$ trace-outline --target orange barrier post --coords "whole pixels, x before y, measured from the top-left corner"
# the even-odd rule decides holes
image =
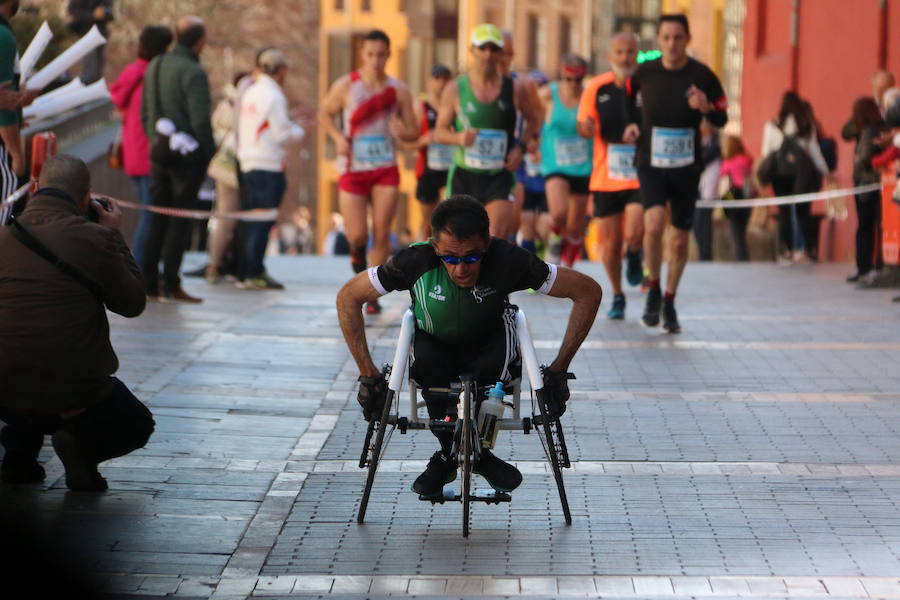
[[[43,132],[35,135],[32,139],[31,168],[31,178],[34,186],[36,186],[42,169],[48,158],[57,154],[57,139],[54,133],[50,132]]]
[[[882,251],[885,264],[890,265],[900,265],[900,207],[893,201],[892,196],[897,184],[897,178],[895,169],[889,169],[882,174]]]

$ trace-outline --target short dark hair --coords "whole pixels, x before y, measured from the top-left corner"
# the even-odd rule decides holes
[[[159,55],[164,53],[173,39],[173,34],[169,28],[163,26],[147,25],[142,31],[139,37],[138,50],[138,57],[148,61]]]
[[[681,24],[686,34],[690,35],[690,31],[688,19],[686,15],[678,13],[672,13],[668,14],[661,14],[657,26],[657,34],[658,34],[664,22],[672,22]]]
[[[431,216],[431,224],[434,238],[443,232],[449,234],[461,241],[477,236],[486,240],[490,240],[488,213],[480,202],[470,195],[460,194],[452,197],[438,204]]]
[[[39,180],[39,188],[49,187],[59,189],[70,195],[76,202],[82,199],[90,190],[91,183],[90,178],[90,172],[86,164],[79,158],[65,154],[59,154],[49,158],[42,168]]]
[[[386,33],[379,29],[373,29],[366,34],[362,37],[363,42],[368,41],[379,41],[385,43],[389,49],[390,47],[390,40]]]
[[[200,23],[195,23],[177,32],[177,39],[178,43],[189,48],[193,48],[198,42],[205,38],[206,32],[205,26]]]

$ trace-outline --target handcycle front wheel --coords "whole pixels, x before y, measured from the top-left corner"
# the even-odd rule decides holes
[[[462,385],[463,396],[462,401],[461,433],[459,451],[463,454],[462,469],[461,495],[462,509],[462,521],[463,537],[468,537],[469,533],[470,509],[471,497],[470,492],[471,484],[472,456],[474,449],[472,415],[474,403],[474,384],[471,378],[462,378]]]
[[[569,466],[568,454],[558,417],[550,420],[546,405],[546,392],[543,388],[536,391],[541,420],[540,426],[543,430],[545,441],[545,452],[551,465],[558,490],[566,524],[571,526],[572,520],[562,474],[562,465]]]
[[[393,390],[388,389],[380,417],[377,421],[374,414],[368,426],[361,464],[367,455],[368,468],[366,482],[357,518],[357,523],[363,524],[370,495],[376,474],[386,430],[389,425],[388,421],[395,394]],[[374,442],[370,441],[374,434]]]

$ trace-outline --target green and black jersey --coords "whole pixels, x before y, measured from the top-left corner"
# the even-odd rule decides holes
[[[460,343],[474,341],[501,325],[504,310],[508,303],[508,293],[531,288],[545,294],[552,288],[556,277],[556,266],[547,264],[525,250],[498,238],[493,238],[483,259],[477,283],[473,288],[460,288],[453,281],[430,243],[417,243],[397,253],[382,266],[370,268],[368,272],[370,280],[379,293],[384,294],[394,291],[409,290],[412,300],[412,307],[418,328],[447,343]]]

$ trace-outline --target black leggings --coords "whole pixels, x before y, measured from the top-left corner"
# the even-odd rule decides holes
[[[153,431],[155,423],[150,412],[119,379],[113,378],[113,390],[110,395],[74,417],[64,419],[55,415],[31,415],[7,409],[0,409],[0,419],[7,424],[0,433],[0,441],[8,453],[23,459],[36,459],[43,443],[43,436],[59,430],[65,430],[72,434],[87,458],[97,463],[126,454],[145,445]]]
[[[872,270],[875,259],[875,250],[877,246],[877,236],[881,219],[881,191],[876,191],[855,195],[855,202],[858,219],[858,225],[856,233],[856,262],[859,275],[864,275]]]
[[[449,344],[438,340],[433,336],[420,330],[416,330],[413,346],[413,360],[410,370],[410,375],[420,389],[433,388],[448,388],[451,382],[458,382],[461,374],[471,374],[479,388],[490,387],[499,380],[506,384],[521,376],[521,364],[515,326],[515,309],[507,309],[501,325],[477,341],[460,344]],[[422,391],[430,419],[442,419],[449,415],[455,416],[456,402],[445,393],[432,393]],[[452,442],[452,433],[433,431],[445,453],[449,453]]]

